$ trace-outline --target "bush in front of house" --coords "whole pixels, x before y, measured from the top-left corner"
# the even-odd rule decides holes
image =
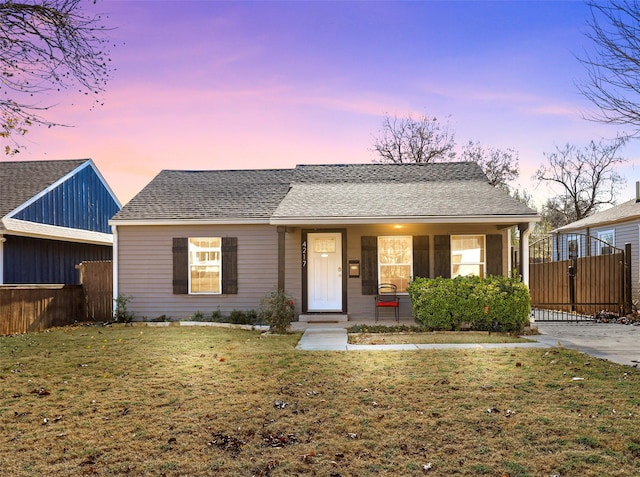
[[[466,327],[475,330],[520,333],[529,322],[530,298],[528,287],[518,278],[495,276],[490,276],[483,279],[475,276],[450,278],[417,278],[412,281],[407,290],[412,302],[414,319],[428,329],[454,331]]]
[[[261,301],[260,308],[258,316],[268,324],[271,332],[278,333],[287,333],[294,317],[294,301],[286,294],[282,291],[276,290],[266,294]]]

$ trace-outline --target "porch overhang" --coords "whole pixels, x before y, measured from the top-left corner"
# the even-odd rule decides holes
[[[272,217],[269,222],[271,225],[286,226],[319,225],[361,225],[384,224],[458,224],[463,223],[467,224],[471,223],[492,225],[511,226],[516,226],[521,223],[538,222],[542,219],[535,215],[512,215],[498,216],[494,215],[482,216],[461,215],[457,216],[393,216],[382,217],[378,216],[370,217],[356,217],[352,216],[326,217],[311,216],[307,217]]]

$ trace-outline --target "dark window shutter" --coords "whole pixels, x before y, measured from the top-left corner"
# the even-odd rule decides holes
[[[173,257],[173,294],[188,294],[188,274],[189,270],[188,261],[188,238],[173,238],[173,245],[172,249]]]
[[[430,277],[429,264],[429,236],[413,236],[413,277],[419,277],[428,278]]]
[[[361,270],[362,292],[363,295],[376,295],[377,293],[378,282],[377,245],[377,237],[373,236],[361,236]]]
[[[237,266],[237,237],[222,237],[222,294],[238,294]]]
[[[486,235],[486,269],[487,275],[503,275],[502,247],[503,243],[503,239],[502,235]]]
[[[436,277],[451,278],[451,260],[450,239],[450,235],[436,235],[434,238],[434,273]]]

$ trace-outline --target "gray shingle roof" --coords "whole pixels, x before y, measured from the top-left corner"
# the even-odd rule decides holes
[[[456,163],[406,164],[361,164],[299,165],[295,169],[255,170],[163,171],[155,178],[115,216],[113,220],[215,220],[323,217],[380,217],[501,215],[520,215],[537,216],[536,212],[510,197],[503,191],[490,186],[485,175],[475,162]]]
[[[79,160],[22,161],[18,162],[10,161],[0,161],[0,218],[4,216],[72,171],[88,161],[87,159]]]
[[[367,183],[295,184],[276,210],[273,219],[324,218],[366,218],[425,217],[536,215],[535,211],[518,201],[511,198],[504,191],[494,188],[485,181],[448,181],[397,183]]]
[[[594,226],[626,221],[640,218],[640,202],[636,202],[636,198],[580,220],[566,225],[555,230],[554,232],[563,232],[576,230]]]
[[[292,182],[299,183],[322,183],[345,182],[368,183],[395,182],[399,183],[466,180],[487,181],[487,178],[478,164],[474,162],[456,162],[452,163],[400,164],[346,164],[324,165],[297,165]]]
[[[114,216],[113,220],[164,220],[183,219],[188,220],[269,218],[288,191],[293,170],[272,169],[274,170],[223,170],[201,171],[181,171],[163,170],[139,193]]]

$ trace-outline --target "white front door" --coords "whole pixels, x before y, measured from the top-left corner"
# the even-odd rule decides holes
[[[308,247],[307,287],[308,299],[308,312],[342,311],[342,233],[309,233],[307,237]]]

